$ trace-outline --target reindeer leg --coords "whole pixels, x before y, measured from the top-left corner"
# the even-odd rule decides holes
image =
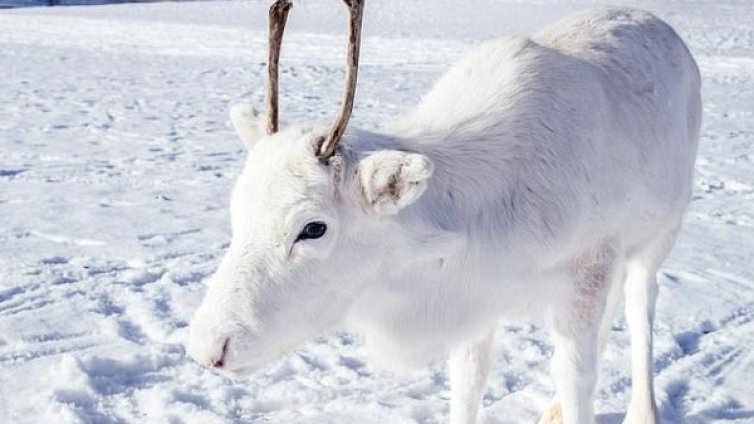
[[[598,334],[598,361],[602,356],[606,345],[609,332],[615,317],[615,313],[622,297],[623,291],[623,282],[626,276],[625,263],[622,255],[616,259],[612,281],[610,284],[605,310],[601,322]],[[561,406],[557,396],[556,396],[543,414],[539,422],[541,424],[559,424],[563,422]]]
[[[573,289],[570,296],[552,310],[552,339],[555,349],[552,361],[552,373],[556,388],[556,400],[544,414],[539,423],[558,424],[588,424],[594,422],[593,399],[597,376],[597,367],[600,350],[601,329],[604,329],[603,319],[608,301],[608,294],[615,279],[616,254],[610,245],[605,245],[573,261],[570,266],[569,275]]]
[[[448,362],[451,391],[450,424],[472,424],[476,423],[477,414],[486,385],[488,375],[490,368],[493,350],[494,331],[490,331],[485,338],[458,347],[452,351]]]
[[[597,328],[593,325],[577,329],[563,322],[554,324],[552,340],[555,346],[555,350],[552,362],[552,374],[556,386],[558,402],[552,405],[543,418],[541,423],[564,424],[589,424],[594,422],[593,404],[593,396],[596,383],[597,353]]]
[[[656,274],[661,264],[668,254],[677,235],[677,229],[668,233],[661,235],[633,253],[628,259],[627,275],[625,283],[625,313],[631,337],[631,349],[632,385],[630,402],[624,424],[654,424],[660,421],[654,397],[652,362],[652,346],[653,342],[652,331],[658,288],[656,278]]]

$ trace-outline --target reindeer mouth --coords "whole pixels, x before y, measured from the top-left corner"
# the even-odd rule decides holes
[[[226,359],[228,350],[228,347],[230,340],[228,337],[223,344],[220,354],[215,358],[211,360],[211,366],[215,368],[221,369],[225,367],[226,363]]]
[[[267,362],[256,359],[248,360],[244,357],[239,357],[238,346],[234,346],[232,339],[228,338],[223,345],[221,353],[212,363],[212,369],[220,374],[233,379],[247,377],[253,375],[264,366]]]

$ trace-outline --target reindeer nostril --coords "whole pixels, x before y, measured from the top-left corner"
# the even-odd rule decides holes
[[[229,338],[227,339],[226,339],[224,343],[220,354],[218,357],[211,359],[211,365],[216,368],[221,368],[225,365],[225,361],[229,342]]]

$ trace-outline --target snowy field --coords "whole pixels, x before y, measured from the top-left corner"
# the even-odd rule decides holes
[[[331,423],[336,424],[443,423],[447,416],[448,382],[441,364],[409,375],[394,375],[371,366],[358,337],[338,333],[304,346],[254,379],[233,382],[187,360],[183,348],[188,322],[229,239],[227,204],[230,187],[241,167],[244,151],[227,123],[227,103],[247,97],[262,105],[266,48],[266,1],[174,3],[0,10],[0,408],[0,423]],[[655,369],[660,407],[666,423],[754,423],[754,7],[752,1],[659,1],[630,3],[654,11],[677,28],[697,58],[703,75],[705,114],[693,199],[683,232],[660,277],[661,291],[656,329]],[[501,0],[455,1],[371,0],[367,7],[360,83],[353,123],[371,129],[414,104],[448,65],[478,41],[505,34],[529,32],[589,2]],[[345,37],[344,10],[338,0],[301,0],[292,11],[282,59],[281,101],[284,120],[330,120],[339,104]],[[496,361],[485,398],[484,424],[534,422],[552,396],[547,363],[552,351],[545,331],[529,322],[514,322],[499,326]],[[623,320],[615,322],[602,370],[596,405],[601,424],[620,423],[628,401],[628,334]]]

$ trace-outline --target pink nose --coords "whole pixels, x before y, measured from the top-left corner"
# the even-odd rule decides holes
[[[219,355],[211,359],[210,362],[211,366],[217,368],[222,368],[225,364],[225,360],[227,353],[229,341],[229,337],[224,343],[221,351]]]

